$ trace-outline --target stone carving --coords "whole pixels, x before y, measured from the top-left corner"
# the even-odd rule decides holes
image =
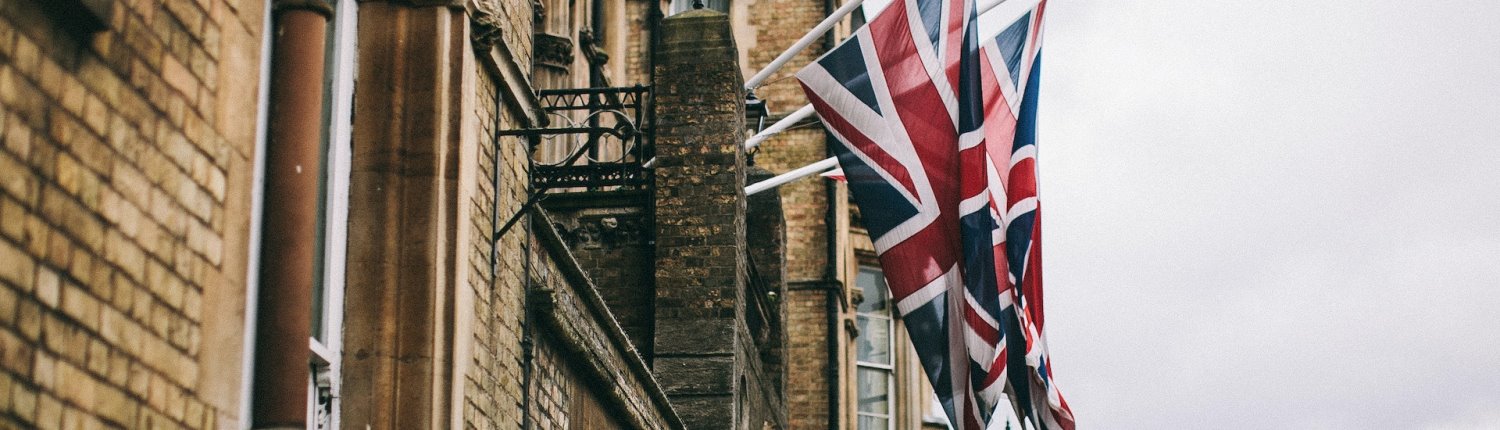
[[[534,61],[538,64],[561,69],[568,69],[574,61],[573,41],[566,37],[553,35],[545,33],[535,33],[534,38]]]
[[[553,223],[570,248],[579,249],[616,249],[622,247],[642,246],[646,244],[646,226],[641,217],[601,216],[603,217],[581,217],[575,220]]]
[[[487,51],[492,47],[502,43],[502,28],[504,24],[495,12],[484,6],[480,6],[471,11],[469,15],[471,23],[471,37],[475,48],[481,51]]]
[[[586,61],[593,67],[603,67],[609,60],[609,55],[602,50],[599,46],[600,42],[589,29],[584,29],[579,31],[579,43],[580,49],[583,53]]]

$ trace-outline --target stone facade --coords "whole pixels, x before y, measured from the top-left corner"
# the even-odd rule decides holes
[[[767,142],[753,158],[744,152],[743,80],[820,19],[832,5],[816,0],[759,0],[733,3],[730,15],[698,10],[662,18],[666,2],[619,0],[567,1],[568,21],[548,23],[562,12],[533,0],[338,0],[338,11],[351,11],[357,41],[348,94],[329,90],[327,110],[350,105],[350,124],[323,124],[349,144],[349,161],[330,160],[327,172],[347,171],[347,183],[326,193],[348,195],[347,220],[336,240],[348,248],[336,273],[342,316],[333,360],[340,428],[853,428],[849,280],[854,269],[846,191],[834,182],[810,178],[753,199],[742,194],[745,183],[827,157],[824,133],[811,122]],[[258,0],[12,0],[0,4],[0,279],[0,427],[241,428],[249,422],[247,327],[253,327],[257,246],[257,149],[265,146],[260,78],[268,75],[271,5]],[[617,86],[655,83],[655,192],[620,198],[562,194],[530,206],[532,161],[548,144],[501,132],[547,127],[551,120],[535,95],[538,88],[595,87],[600,77]],[[790,74],[827,48],[816,44],[755,93],[783,116],[804,102]],[[580,29],[598,30],[592,46],[610,59],[592,64],[581,50]],[[280,0],[277,5],[324,10],[322,0]],[[57,14],[60,3],[95,15]],[[539,49],[538,32],[561,38]],[[283,339],[299,355],[306,339]]]

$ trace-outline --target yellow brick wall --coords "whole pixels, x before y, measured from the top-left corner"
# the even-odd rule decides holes
[[[526,199],[526,143],[518,138],[506,137],[499,144],[499,160],[493,160],[496,130],[521,128],[520,122],[496,100],[497,81],[482,72],[479,78],[476,108],[483,127],[480,147],[478,192],[473,194],[472,226],[481,234],[474,235],[473,255],[483,257],[483,261],[472,262],[476,276],[472,277],[475,313],[472,363],[465,378],[465,422],[477,429],[520,427],[521,418],[523,365],[521,341],[524,291],[523,276],[525,221],[519,222],[496,246],[500,253],[493,268],[489,259],[491,244],[489,234],[520,210]],[[491,181],[499,168],[498,188],[494,188]],[[501,111],[497,123],[496,108]],[[492,222],[491,214],[499,218]]]
[[[39,8],[45,0],[12,0],[0,3],[0,239],[0,427],[119,427],[206,428],[232,424],[237,416],[249,198],[256,96],[257,72],[264,2],[215,0],[110,1],[106,30],[92,35],[69,30]],[[210,343],[229,342],[234,348],[203,348]]]

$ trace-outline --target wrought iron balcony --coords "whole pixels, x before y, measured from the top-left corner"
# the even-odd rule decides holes
[[[566,189],[576,191],[649,190],[652,182],[650,164],[654,157],[654,131],[650,108],[651,92],[649,87],[638,85],[631,87],[619,87],[543,90],[537,92],[540,104],[555,126],[501,131],[501,135],[524,136],[529,138],[533,155],[532,184],[536,191]],[[562,156],[548,158],[546,154],[558,154]]]

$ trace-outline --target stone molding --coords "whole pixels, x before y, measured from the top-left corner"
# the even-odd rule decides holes
[[[546,125],[548,121],[535,95],[535,91],[528,78],[529,74],[522,68],[508,45],[502,39],[502,29],[506,25],[489,7],[482,4],[477,0],[469,0],[465,6],[470,22],[470,35],[475,54],[483,68],[495,79],[500,97],[517,115],[522,121],[521,127],[538,127]]]
[[[536,64],[559,69],[568,69],[574,63],[574,42],[571,38],[545,33],[534,33],[533,59]]]

